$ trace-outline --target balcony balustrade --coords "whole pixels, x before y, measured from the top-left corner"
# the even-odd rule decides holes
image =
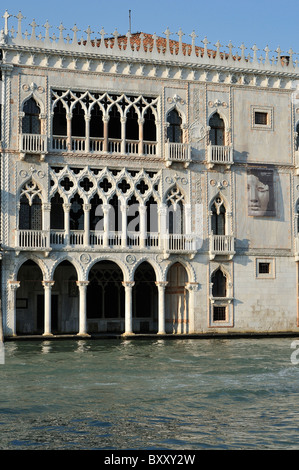
[[[230,256],[228,257],[232,258],[235,252],[234,249],[234,239],[233,235],[216,235],[212,234],[210,237],[210,249],[209,247],[210,255],[210,259],[214,259],[216,255],[217,256],[219,255]]]
[[[180,162],[184,163],[186,168],[190,163],[191,161],[191,145],[188,143],[178,143],[166,142],[165,145],[165,155],[166,165],[170,167],[172,163],[176,162]]]
[[[127,232],[125,242],[123,239],[123,233],[119,231],[111,232],[106,233],[102,231],[90,231],[87,243],[84,230],[72,230],[68,233],[63,230],[52,230],[48,231],[42,230],[16,230],[15,246],[17,250],[24,250],[31,251],[33,250],[48,251],[52,248],[61,249],[73,247],[83,248],[87,246],[95,250],[104,250],[109,248],[130,249],[156,249],[170,253],[194,253],[196,250],[195,236],[183,234],[168,234],[162,237],[156,232],[147,232],[142,238],[140,232]]]
[[[22,154],[27,154],[25,153],[34,154],[40,154],[44,155],[47,151],[47,137],[46,135],[36,134],[31,134],[23,133],[25,134],[20,134],[19,143],[20,144],[19,149]]]
[[[140,141],[134,140],[125,140],[123,150],[123,143],[121,139],[108,139],[107,144],[107,152],[105,149],[104,138],[89,137],[89,146],[85,137],[71,137],[70,141],[71,151],[75,152],[86,153],[90,152],[95,153],[117,153],[119,154],[123,153],[129,155],[157,155],[157,142],[151,141],[143,141],[141,148],[140,145]],[[61,136],[53,135],[51,141],[51,150],[54,151],[64,152],[68,151],[68,138],[65,136]],[[43,137],[42,135],[37,137]]]
[[[194,253],[196,250],[196,240],[194,235],[180,234],[167,234],[164,240],[165,244],[164,245],[165,251],[169,253]]]
[[[16,239],[15,244],[17,249],[28,249],[32,251],[39,250],[48,250],[50,246],[50,239],[48,231],[40,230],[16,230]]]
[[[210,145],[212,144],[208,145],[208,156],[207,160],[209,169],[210,168],[212,168],[215,164],[222,165],[229,167],[234,163],[233,160],[233,148],[231,145],[227,146],[217,145]]]

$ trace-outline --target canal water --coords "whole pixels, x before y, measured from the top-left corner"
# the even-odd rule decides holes
[[[0,366],[0,450],[76,450],[81,449],[126,450],[237,449],[299,449],[299,365],[292,345],[294,338],[252,339],[167,339],[125,340],[119,339],[9,342],[5,342],[5,361]]]

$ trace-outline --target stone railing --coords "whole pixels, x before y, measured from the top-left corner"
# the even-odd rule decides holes
[[[196,250],[196,239],[194,235],[180,234],[167,234],[161,238],[158,232],[148,232],[144,234],[144,239],[141,238],[140,232],[127,232],[126,237],[124,241],[122,232],[112,232],[106,233],[102,231],[90,231],[88,241],[86,241],[84,230],[71,230],[68,234],[63,230],[52,230],[48,231],[42,230],[16,230],[15,245],[17,249],[36,250],[49,250],[51,246],[60,249],[68,246],[77,247],[89,247],[96,250],[110,248],[151,249],[158,249],[170,253],[194,253]]]
[[[47,151],[47,135],[23,133],[25,134],[20,134],[19,139],[19,149],[21,153],[40,154],[45,154]]]
[[[180,234],[168,234],[165,238],[164,240],[165,244],[164,243],[165,251],[168,252],[180,253],[185,252],[192,252],[196,251],[196,240],[194,235]]]
[[[211,167],[215,165],[216,164],[229,166],[233,164],[233,148],[231,145],[229,146],[213,145],[209,144],[211,145],[208,145],[208,152],[207,161],[209,166]]]
[[[40,230],[16,230],[16,236],[15,243],[16,249],[44,250],[49,249],[50,245],[50,239],[48,231]]]
[[[168,28],[162,33],[165,37],[154,34],[145,34],[141,33],[120,35],[116,29],[109,39],[103,28],[99,31],[92,31],[89,26],[79,38],[78,34],[79,30],[76,25],[71,30],[71,38],[69,33],[65,33],[66,29],[61,23],[58,28],[59,32],[57,36],[48,21],[43,25],[39,27],[34,20],[29,24],[28,20],[24,23],[25,18],[20,11],[17,15],[11,14],[6,11],[3,16],[4,20],[4,27],[0,36],[0,43],[2,47],[18,46],[22,47],[22,54],[26,47],[31,53],[33,47],[48,52],[60,54],[65,51],[65,56],[58,61],[58,67],[62,67],[69,62],[74,68],[73,59],[76,54],[91,54],[93,59],[98,55],[102,62],[104,56],[114,58],[121,62],[130,71],[128,65],[135,61],[144,60],[148,62],[154,60],[170,64],[175,62],[183,65],[196,64],[202,67],[207,66],[212,67],[219,66],[241,70],[246,69],[253,74],[256,69],[259,73],[270,71],[288,75],[297,73],[298,67],[294,51],[283,52],[279,47],[273,52],[267,47],[259,49],[255,44],[251,47],[247,47],[243,44],[236,47],[230,42],[225,47],[218,41],[213,45],[212,49],[208,48],[209,42],[206,37],[201,41],[202,47],[195,44],[197,36],[194,30],[191,34],[191,44],[183,43],[184,34],[180,28],[173,40],[173,34]],[[21,27],[30,29],[23,34]],[[90,68],[90,58],[87,56],[88,64]],[[251,52],[246,54],[246,49]]]
[[[141,155],[157,155],[157,142],[151,141],[144,141],[141,149],[140,145],[140,141],[126,140],[125,139],[123,147],[123,141],[120,139],[108,139],[107,144],[108,148],[107,153],[122,153],[130,155],[139,155],[142,151]],[[104,138],[97,138],[89,137],[89,146],[85,137],[72,137],[69,139],[71,143],[70,145],[73,152],[88,153],[88,152],[97,153],[104,153]],[[51,150],[54,151],[64,152],[68,151],[68,136],[59,136],[53,135],[51,141]],[[30,147],[34,147],[33,142]],[[39,136],[45,138],[47,136]],[[25,149],[21,151],[25,153]]]
[[[215,256],[220,255],[224,255],[232,257],[235,253],[234,248],[234,236],[232,235],[216,235],[212,234],[211,236],[210,234],[210,245],[209,249],[210,253],[210,257],[212,260]]]
[[[185,166],[188,166],[191,161],[191,145],[188,143],[176,143],[166,142],[165,145],[165,158],[167,166],[170,166],[172,163],[177,162],[181,162],[185,163]]]

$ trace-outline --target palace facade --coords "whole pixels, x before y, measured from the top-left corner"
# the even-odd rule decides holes
[[[267,47],[260,58],[256,46],[246,52],[243,45],[238,50],[230,42],[225,51],[219,42],[211,50],[205,37],[202,47],[195,45],[196,34],[192,33],[190,44],[184,43],[181,29],[174,40],[168,28],[161,36],[142,33],[119,35],[117,31],[109,38],[103,29],[96,35],[88,28],[81,37],[76,26],[67,35],[61,23],[57,37],[48,22],[39,29],[33,19],[30,33],[22,31],[22,13],[13,18],[6,11],[0,36],[1,106],[1,286],[3,331],[5,337],[39,335],[158,334],[298,333],[298,237],[299,165],[297,135],[299,115],[298,67],[291,50],[285,55],[278,48],[271,57]]]

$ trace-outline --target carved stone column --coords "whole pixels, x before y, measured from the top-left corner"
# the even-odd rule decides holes
[[[65,203],[63,204],[64,214],[64,223],[65,237],[64,241],[65,245],[68,245],[70,242],[70,214],[71,204],[69,203]]]
[[[166,247],[168,235],[167,232],[167,207],[165,204],[161,204],[158,208],[159,220],[159,247],[165,249]]]
[[[192,212],[192,208],[190,203],[184,205],[185,215],[185,234],[190,235],[192,230],[191,230]]]
[[[125,204],[121,204],[122,221],[122,247],[127,247],[127,207]]]
[[[51,330],[51,290],[54,284],[54,281],[42,281],[42,284],[44,288],[44,331],[43,335],[52,335]]]
[[[70,151],[72,150],[72,136],[71,138],[72,113],[68,113],[66,114],[67,124],[67,150]]]
[[[16,337],[16,292],[17,290],[20,286],[20,281],[9,281],[9,297],[10,295],[8,306],[9,308],[8,317],[12,317],[12,335]]]
[[[143,204],[142,206],[140,203],[139,207],[140,225],[140,247],[143,248],[146,246],[146,211],[147,209],[145,205]]]
[[[104,247],[108,247],[109,245],[109,216],[110,210],[112,206],[109,204],[103,204],[102,207],[103,212],[104,216],[104,221],[103,226],[104,224],[103,230],[104,228],[103,241],[103,245]]]
[[[108,130],[109,116],[105,116],[107,117],[103,117],[103,135],[104,139],[103,146],[103,150],[104,152],[108,152]]]
[[[86,290],[89,283],[89,281],[77,281],[76,283],[79,289],[79,330],[78,335],[83,336],[88,336],[87,331],[87,325],[86,304]]]
[[[168,283],[167,281],[158,281],[155,283],[158,288],[158,334],[166,334],[165,325],[165,289]]]
[[[50,246],[50,221],[51,207],[51,203],[44,203],[43,206],[43,230],[47,232],[46,237],[46,247],[49,248]]]
[[[189,293],[188,311],[189,323],[189,333],[193,333],[195,330],[195,313],[194,311],[196,303],[195,300],[196,293],[199,289],[199,284],[194,282],[195,283],[189,282],[185,286]]]
[[[89,152],[90,150],[90,121],[91,117],[86,115],[84,116],[85,118],[85,152]]]
[[[140,119],[138,120],[139,128],[139,155],[143,155],[143,142],[144,138],[143,135],[143,131],[144,119]]]
[[[89,246],[90,244],[90,227],[89,218],[91,206],[91,204],[83,204],[84,216],[84,246]]]
[[[135,283],[134,281],[125,281],[127,282],[122,282],[122,284],[125,288],[125,330],[124,335],[130,335],[134,334],[132,325],[133,321],[132,316],[132,289]]]
[[[126,119],[125,117],[121,117],[120,122],[121,120],[121,153],[124,155],[126,152]]]

